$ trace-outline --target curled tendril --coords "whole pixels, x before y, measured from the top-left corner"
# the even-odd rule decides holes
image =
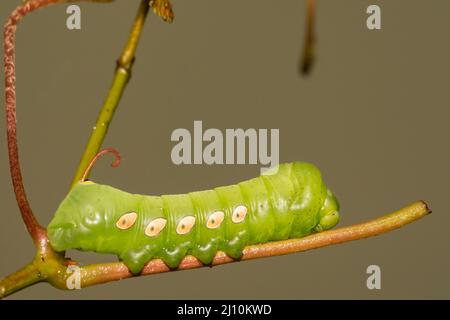
[[[24,0],[22,5],[19,6],[12,12],[4,26],[3,32],[4,40],[3,44],[4,54],[5,94],[5,106],[7,125],[7,137],[9,164],[11,177],[16,200],[24,222],[31,237],[36,243],[40,243],[45,237],[45,229],[38,222],[28,201],[24,185],[19,158],[19,153],[17,140],[16,93],[15,38],[18,23],[27,15],[32,12],[41,8],[57,3],[81,1],[83,0]],[[85,0],[83,1],[102,2],[110,2],[113,0]]]
[[[113,153],[115,157],[114,161],[111,163],[111,167],[115,168],[119,166],[121,162],[121,156],[119,152],[116,149],[112,148],[106,148],[97,153],[95,157],[92,159],[84,172],[83,177],[82,175],[81,182],[87,181],[86,180],[91,170],[99,158],[109,153]]]

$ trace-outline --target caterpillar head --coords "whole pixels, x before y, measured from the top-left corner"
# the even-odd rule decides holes
[[[338,223],[340,219],[339,210],[339,203],[337,199],[332,192],[328,188],[326,198],[320,212],[320,219],[319,224],[315,227],[316,231],[320,232],[321,231],[330,229],[334,227]]]
[[[132,209],[134,202],[129,200],[131,195],[120,190],[104,185],[100,185],[89,181],[77,183],[61,203],[47,229],[49,239],[52,246],[55,250],[60,251],[82,248],[84,250],[102,252],[112,252],[117,245],[124,242],[125,236],[130,232],[134,232],[137,224],[137,214]]]

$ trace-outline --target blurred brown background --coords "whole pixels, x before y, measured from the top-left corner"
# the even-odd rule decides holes
[[[121,167],[115,170],[109,167],[110,158],[101,160],[94,169],[92,179],[133,192],[152,194],[179,193],[234,183],[260,174],[258,166],[174,166],[170,160],[170,133],[177,128],[192,128],[193,120],[203,120],[204,128],[280,128],[280,161],[307,160],[319,166],[328,184],[339,197],[342,207],[341,226],[367,220],[392,211],[419,199],[428,200],[434,214],[399,230],[378,237],[293,255],[133,279],[69,292],[58,291],[46,284],[39,284],[16,294],[10,298],[129,298],[144,299],[189,298],[224,299],[387,298],[449,298],[450,241],[448,196],[449,162],[449,102],[450,46],[448,41],[450,2],[445,0],[428,2],[415,0],[381,1],[318,1],[318,60],[309,79],[298,76],[298,67],[305,22],[305,1],[233,0],[173,0],[176,16],[174,24],[168,25],[151,15],[143,35],[132,77],[103,146],[115,146],[124,155]],[[18,28],[17,49],[18,132],[23,171],[30,201],[41,222],[47,224],[67,191],[89,134],[110,84],[117,58],[125,41],[139,1],[120,1],[103,5],[82,3],[82,31],[66,30],[66,4],[53,6],[27,16]],[[0,197],[2,221],[0,225],[0,276],[5,276],[27,263],[33,257],[34,249],[22,223],[13,194],[8,170],[3,119],[0,132]],[[366,27],[366,7],[376,3],[382,8],[382,31],[369,31]],[[380,265],[382,273],[382,290],[366,289],[366,267],[372,264]],[[70,256],[85,263],[116,260],[114,256],[69,252]],[[4,21],[20,0],[3,0],[0,5],[0,20]]]

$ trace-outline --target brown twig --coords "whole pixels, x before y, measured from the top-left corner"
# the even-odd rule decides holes
[[[292,239],[249,246],[244,249],[241,261],[282,255],[310,250],[336,244],[357,240],[382,234],[399,228],[417,220],[427,215],[432,212],[424,201],[419,201],[410,205],[395,212],[370,221],[359,224],[318,233],[299,239]],[[85,287],[131,277],[133,276],[123,262],[92,265],[81,267],[81,286]],[[146,264],[140,275],[148,275],[172,271],[161,259],[155,259]],[[199,260],[192,256],[186,256],[176,270],[183,270],[203,267],[204,266]],[[212,266],[220,265],[230,263],[235,261],[222,252],[218,252],[213,261]]]
[[[304,251],[361,239],[382,234],[399,228],[422,218],[432,212],[424,201],[419,201],[395,212],[367,222],[355,225],[318,233],[299,239],[292,239],[249,246],[244,249],[241,261],[287,254]],[[0,299],[12,293],[40,281],[45,281],[60,289],[68,290],[67,281],[70,275],[67,271],[67,261],[61,255],[57,254],[48,246],[39,250],[34,261],[24,268],[0,281]],[[97,264],[80,267],[80,280],[81,287],[86,287],[132,277],[132,274],[124,263],[120,262]],[[155,259],[147,263],[140,275],[148,275],[172,271],[161,259]],[[202,263],[193,256],[186,256],[176,270],[184,270],[204,267]],[[218,252],[213,261],[212,266],[235,262],[223,252]],[[71,260],[71,265],[77,263]]]
[[[22,176],[19,158],[17,139],[16,112],[16,90],[15,86],[16,82],[15,69],[15,34],[18,23],[28,14],[38,9],[52,4],[66,2],[63,0],[31,0],[16,8],[11,14],[4,27],[4,55],[6,115],[7,125],[7,137],[10,172],[16,200],[24,222],[31,237],[36,244],[45,240],[45,230],[38,222],[32,210],[27,198]],[[108,2],[112,0],[93,0],[100,2]]]
[[[316,0],[306,0],[307,13],[306,20],[306,29],[304,39],[303,51],[301,63],[301,71],[303,75],[308,75],[314,63],[315,57],[315,45],[316,40],[315,33],[315,22]]]
[[[106,3],[114,0],[29,0],[14,10],[8,19],[4,27],[4,54],[5,76],[5,90],[7,130],[8,152],[10,164],[10,169],[14,190],[23,220],[37,248],[36,256],[32,262],[18,271],[0,280],[0,298],[4,297],[34,283],[42,281],[58,282],[66,268],[64,257],[64,253],[57,253],[51,248],[45,230],[38,222],[27,199],[22,177],[18,152],[16,118],[15,37],[17,25],[24,16],[40,8],[57,3],[86,1]],[[115,81],[107,101],[117,103],[121,95],[115,93],[121,91],[129,77],[133,55],[136,49],[140,33],[149,9],[148,0],[141,0],[130,37],[123,53],[128,58],[119,60]],[[165,10],[155,12],[170,22],[174,19],[171,6],[164,6]]]

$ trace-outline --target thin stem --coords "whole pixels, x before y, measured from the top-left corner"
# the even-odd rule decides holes
[[[72,187],[81,180],[90,162],[98,152],[102,144],[122,95],[131,75],[132,66],[135,58],[135,54],[139,40],[150,6],[147,0],[141,0],[141,1],[131,32],[127,42],[120,57],[117,61],[117,66],[113,82],[103,106],[100,112],[79,164],[72,182]]]
[[[316,0],[306,0],[307,11],[306,24],[306,30],[304,38],[304,43],[302,59],[301,66],[301,70],[304,75],[308,75],[310,71],[314,62],[315,56],[315,22]]]
[[[318,233],[299,239],[292,239],[249,246],[244,249],[241,261],[288,254],[310,250],[336,244],[357,240],[382,234],[399,228],[426,216],[431,212],[426,203],[422,201],[419,201],[395,212],[367,222],[351,226]],[[123,262],[99,264],[86,266],[81,268],[81,286],[85,287],[131,277],[133,276]],[[172,271],[161,259],[156,259],[148,262],[141,273],[141,275],[148,275]],[[176,270],[183,270],[203,267],[204,266],[199,260],[192,256],[186,256]],[[237,261],[229,257],[224,252],[218,252],[213,260],[212,267]]]
[[[52,249],[48,240],[40,241],[33,261],[18,271],[0,280],[0,299],[5,297],[24,288],[43,281],[47,281],[56,287],[61,287],[62,282],[61,279],[67,276],[65,274],[67,269],[66,262],[67,261],[64,257],[64,253],[57,253]]]
[[[0,281],[0,299],[7,296],[31,285],[44,280],[39,270],[34,263],[31,263]]]
[[[361,239],[382,234],[399,228],[422,218],[432,212],[424,201],[419,201],[388,215],[363,223],[351,226],[318,233],[299,239],[292,239],[249,246],[244,249],[241,260],[247,260],[282,255],[314,249]],[[0,299],[37,282],[45,281],[60,289],[67,290],[67,280],[70,275],[67,271],[67,262],[62,255],[54,252],[47,243],[38,252],[34,261],[24,268],[0,281]],[[113,263],[96,264],[81,267],[81,287],[86,287],[132,277],[132,274],[124,263],[117,262]],[[148,262],[140,275],[148,275],[172,271],[162,260],[156,259]],[[198,268],[205,266],[199,260],[192,256],[186,256],[176,270],[184,270]],[[212,266],[235,262],[223,252],[218,252],[213,261]],[[77,263],[71,260],[71,264]]]
[[[4,57],[5,79],[5,91],[8,152],[11,178],[17,203],[21,213],[24,222],[30,235],[37,246],[45,237],[45,230],[38,222],[32,210],[27,198],[22,176],[20,164],[17,140],[16,109],[16,89],[15,60],[15,35],[18,23],[28,14],[38,9],[52,4],[64,2],[63,0],[31,0],[16,8],[9,17],[4,27]],[[100,2],[107,2],[111,0],[90,0]]]
[[[22,178],[18,153],[16,120],[15,59],[15,35],[17,24],[24,16],[33,11],[52,4],[67,2],[86,1],[107,3],[114,0],[30,0],[14,10],[4,27],[4,47],[6,113],[7,128],[8,151],[10,162],[10,169],[17,201],[24,221],[30,234],[35,242],[37,249],[36,257],[32,262],[18,271],[0,280],[0,299],[31,285],[38,282],[47,281],[56,287],[62,289],[66,289],[65,276],[67,267],[64,253],[55,253],[49,244],[45,229],[39,225],[27,200]],[[120,97],[118,93],[128,80],[133,58],[133,53],[136,49],[140,32],[146,15],[148,11],[148,0],[142,0],[132,33],[125,50],[125,58],[119,61],[115,79],[110,94],[109,101],[118,101]],[[117,160],[112,164],[118,164]]]

